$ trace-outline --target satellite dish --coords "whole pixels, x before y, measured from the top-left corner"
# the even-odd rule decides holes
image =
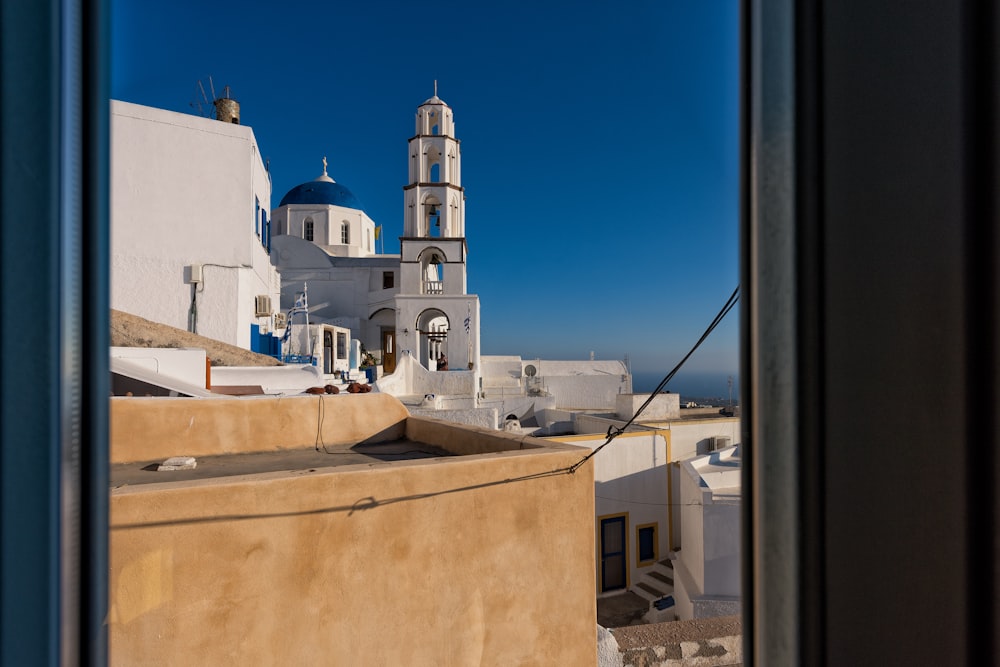
[[[537,368],[533,365],[530,364],[524,367],[524,374],[529,377],[534,377],[537,373]]]

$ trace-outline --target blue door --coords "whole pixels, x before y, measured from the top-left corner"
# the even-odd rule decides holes
[[[601,548],[601,592],[626,588],[627,583],[626,572],[626,516],[621,516],[600,520]]]

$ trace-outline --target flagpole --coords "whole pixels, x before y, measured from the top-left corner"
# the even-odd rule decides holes
[[[306,337],[307,345],[307,349],[309,353],[310,364],[313,359],[313,348],[310,329],[309,328],[308,292],[307,282],[304,282],[303,303],[303,307],[305,314]]]

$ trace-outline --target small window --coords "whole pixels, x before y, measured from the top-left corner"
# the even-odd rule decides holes
[[[255,232],[259,239],[261,234],[260,223],[260,219],[261,209],[259,199],[255,197],[255,207],[254,222]]]
[[[342,332],[337,332],[337,359],[346,359],[348,354],[347,349],[347,335]]]
[[[308,218],[304,221],[303,236],[304,239],[310,242],[314,240],[314,221],[310,218]]]
[[[350,243],[350,228],[349,223],[346,221],[342,223],[341,230],[341,243],[345,245]]]
[[[640,566],[652,564],[657,558],[657,524],[654,523],[637,526],[637,564]]]
[[[394,287],[394,272],[390,271],[385,271],[387,272],[383,272],[383,289],[390,289]]]

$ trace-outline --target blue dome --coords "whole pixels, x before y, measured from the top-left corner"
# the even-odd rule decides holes
[[[288,192],[281,200],[279,206],[298,204],[317,205],[331,205],[363,210],[363,206],[357,198],[348,188],[331,180],[315,180],[297,186]]]

